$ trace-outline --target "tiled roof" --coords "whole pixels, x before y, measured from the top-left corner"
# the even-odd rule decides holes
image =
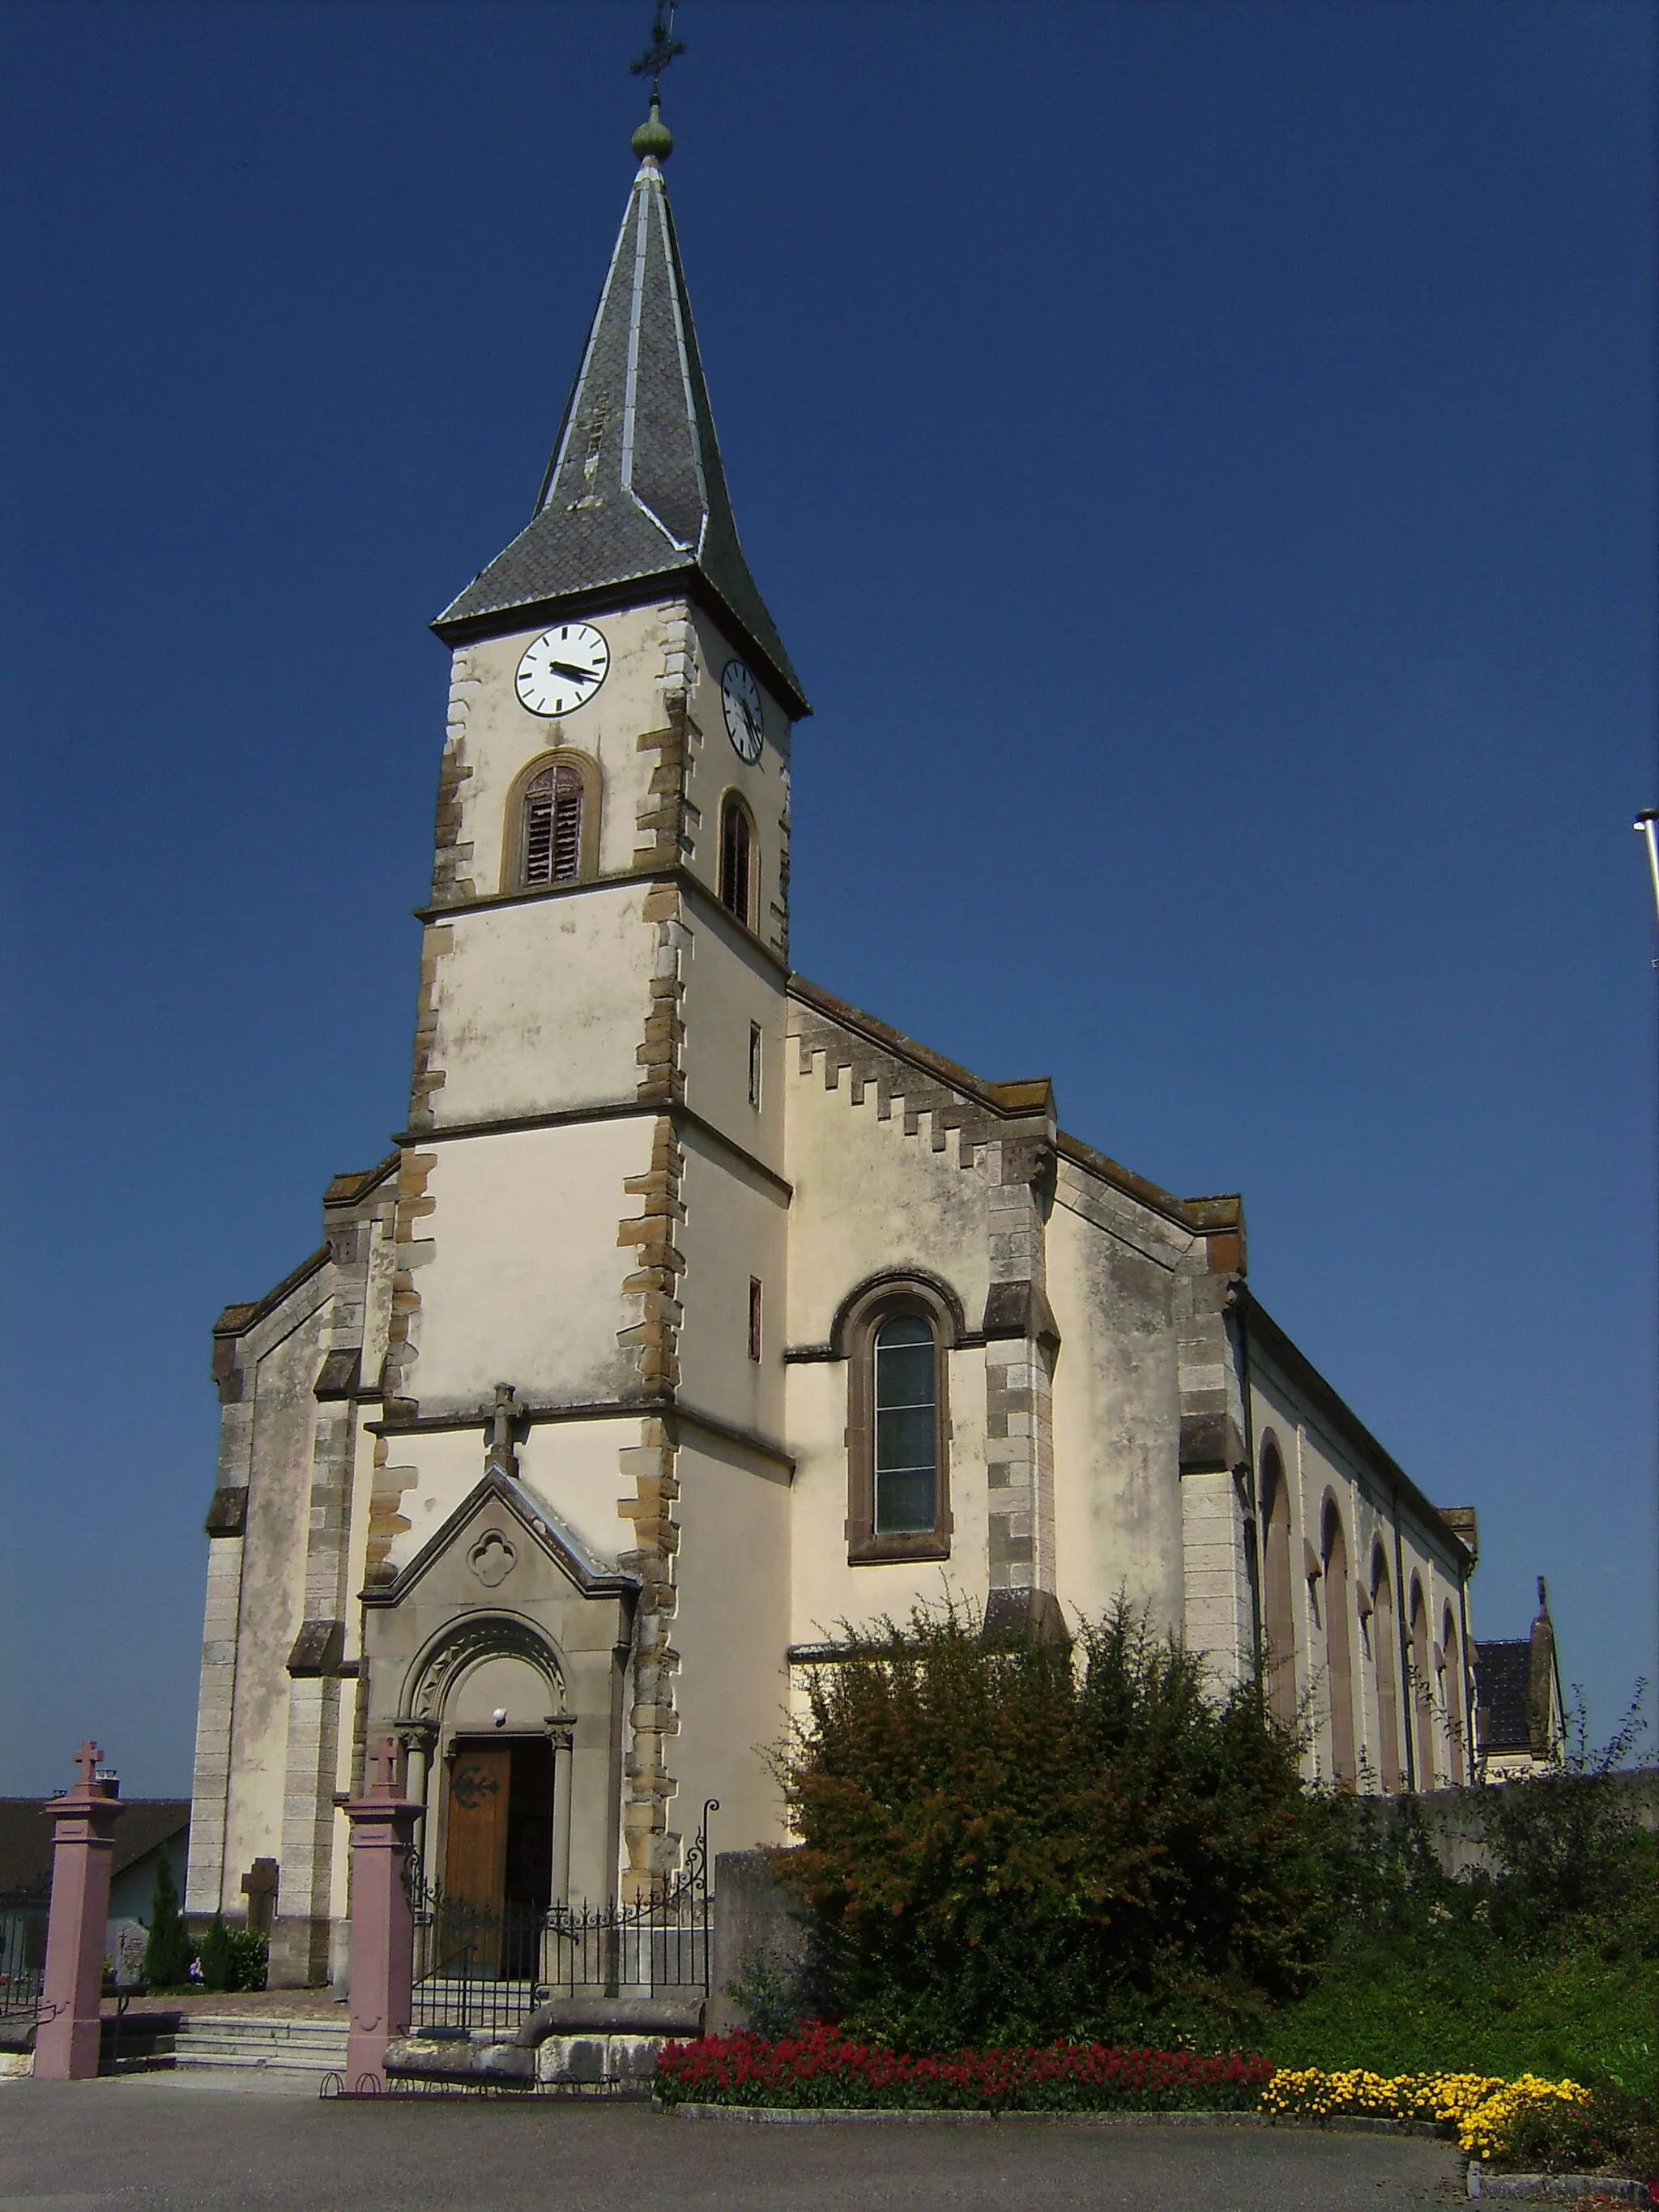
[[[51,1886],[54,1824],[38,1798],[0,1798],[0,1896],[12,1899],[48,1895]],[[112,1877],[117,1876],[156,1846],[187,1833],[191,1809],[190,1800],[129,1800],[115,1826]],[[174,1877],[182,1889],[185,1869],[182,1847],[173,1853]]]
[[[528,624],[555,603],[678,589],[714,599],[794,717],[811,710],[740,548],[718,446],[669,204],[658,161],[647,157],[638,172],[533,519],[433,624],[447,642]]]

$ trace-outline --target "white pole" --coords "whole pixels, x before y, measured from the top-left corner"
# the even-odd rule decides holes
[[[1644,836],[1656,908],[1659,909],[1659,809],[1648,809],[1639,813],[1633,825],[1637,832]]]

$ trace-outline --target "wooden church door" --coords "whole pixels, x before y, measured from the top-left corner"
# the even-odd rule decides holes
[[[499,1971],[507,1867],[512,1766],[512,1745],[460,1743],[450,1765],[445,1858],[443,1942],[449,1970],[494,1974]]]

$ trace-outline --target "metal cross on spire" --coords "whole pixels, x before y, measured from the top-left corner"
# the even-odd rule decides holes
[[[678,0],[668,0],[665,14],[662,0],[656,0],[649,46],[643,54],[630,64],[630,74],[636,77],[650,76],[652,80],[652,101],[656,105],[659,97],[659,80],[674,58],[685,52],[684,41],[673,36]]]

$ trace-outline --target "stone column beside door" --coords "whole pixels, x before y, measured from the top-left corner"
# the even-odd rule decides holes
[[[115,1822],[125,1808],[118,1803],[118,1783],[97,1773],[102,1753],[88,1741],[76,1756],[81,1775],[73,1789],[44,1807],[56,1824],[47,1943],[34,2063],[36,2077],[52,2080],[86,2079],[97,2075],[100,2038],[100,2004]]]
[[[398,1778],[399,1752],[389,1736],[369,1756],[378,1777],[362,1796],[343,1807],[350,1828],[350,2018],[346,2072],[347,2088],[385,2087],[384,2056],[388,2043],[409,2033],[412,2005],[413,1916],[410,1892],[415,1824],[422,1807],[404,1793]]]

